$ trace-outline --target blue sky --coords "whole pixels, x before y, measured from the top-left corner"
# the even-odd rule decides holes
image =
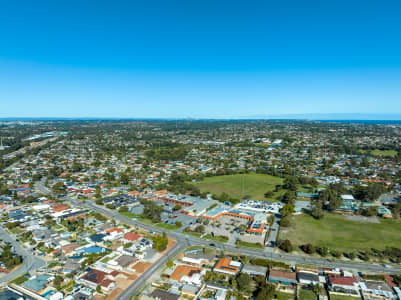
[[[152,1],[22,1],[0,0],[0,117],[208,117],[217,118],[259,116],[275,114],[336,113],[401,114],[401,1],[395,1],[217,1]]]

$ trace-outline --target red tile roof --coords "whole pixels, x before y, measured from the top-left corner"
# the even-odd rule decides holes
[[[386,274],[384,274],[384,277],[386,281],[390,286],[392,288],[397,287],[397,285],[394,280],[390,275]]]
[[[124,239],[131,241],[134,241],[140,238],[141,236],[142,235],[131,233],[133,232],[129,232],[124,235]]]
[[[232,259],[224,257],[219,260],[214,268],[215,270],[219,270],[228,272],[235,273],[235,274],[239,272],[239,268],[235,266],[230,265]]]
[[[120,229],[116,227],[108,229],[107,228],[106,232],[109,233],[115,232],[120,233],[124,232]]]
[[[64,204],[57,204],[52,207],[53,212],[59,212],[65,210],[69,208],[69,206]]]
[[[272,268],[269,273],[269,278],[270,276],[274,277],[283,278],[287,279],[296,280],[296,273],[294,272],[283,271],[277,270],[273,270]]]
[[[353,286],[358,281],[353,277],[349,277],[335,276],[329,275],[329,280],[331,284],[338,285],[344,285]]]

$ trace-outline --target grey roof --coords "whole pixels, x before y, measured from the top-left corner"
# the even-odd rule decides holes
[[[243,266],[242,272],[252,274],[262,274],[266,275],[268,268],[266,267],[255,265],[249,264],[247,264]]]
[[[194,293],[196,293],[198,289],[198,287],[193,285],[188,284],[184,284],[182,288],[182,290],[186,291],[190,291]]]
[[[135,261],[135,258],[131,256],[125,255],[120,256],[118,259],[114,260],[117,261],[120,266],[125,267],[129,266],[129,265]]]
[[[163,290],[157,289],[151,293],[151,295],[152,297],[159,300],[178,300],[180,296],[178,295],[173,294]]]
[[[199,253],[199,252],[197,253],[186,253],[185,256],[186,257],[194,259],[199,259],[212,260],[213,258],[214,257],[203,253]]]
[[[297,279],[300,280],[306,280],[318,282],[319,280],[319,279],[318,275],[313,274],[309,273],[299,272],[297,274]]]

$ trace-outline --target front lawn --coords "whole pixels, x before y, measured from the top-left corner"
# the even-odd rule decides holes
[[[228,241],[228,237],[222,236],[213,236],[209,234],[206,235],[202,238],[205,239],[206,239],[215,241],[219,243],[226,243]]]
[[[243,247],[247,247],[259,249],[264,249],[264,247],[262,245],[255,243],[244,242],[244,241],[237,240],[236,243],[237,246]]]
[[[171,230],[176,230],[180,228],[182,226],[179,226],[175,224],[157,223],[159,224],[156,224],[156,226],[162,228],[162,229]]]

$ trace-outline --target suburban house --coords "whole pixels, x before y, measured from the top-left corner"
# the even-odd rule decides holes
[[[271,269],[269,273],[268,281],[271,283],[289,286],[292,286],[297,284],[297,280],[296,273],[294,272],[278,270]]]
[[[202,253],[186,253],[184,257],[183,256],[182,261],[188,264],[196,266],[201,266],[206,264],[210,264],[213,260],[213,257],[210,256]]]
[[[248,274],[252,276],[261,276],[265,277],[268,269],[267,267],[260,266],[249,264],[245,264],[240,272]]]
[[[202,269],[185,265],[178,265],[170,277],[171,279],[189,284],[200,286],[202,282],[201,279],[202,273]]]
[[[240,272],[242,264],[239,262],[231,260],[231,258],[223,257],[217,263],[214,268],[214,271],[217,272],[226,274],[231,275],[236,275]]]
[[[297,279],[299,283],[308,285],[312,284],[313,285],[319,284],[319,277],[318,275],[311,272],[297,272]]]
[[[328,278],[328,283],[330,290],[337,292],[341,292],[349,294],[358,294],[359,289],[359,285],[357,280],[353,277],[348,277],[329,275]]]
[[[394,294],[391,288],[386,282],[382,281],[363,281],[365,282],[360,282],[360,285],[364,299],[395,299],[396,296]]]
[[[89,288],[96,289],[98,285],[102,288],[101,289],[107,293],[114,289],[116,285],[115,284],[114,278],[119,274],[116,270],[110,273],[106,273],[106,272],[91,268],[89,271],[79,278],[79,282],[83,284],[88,286]]]

